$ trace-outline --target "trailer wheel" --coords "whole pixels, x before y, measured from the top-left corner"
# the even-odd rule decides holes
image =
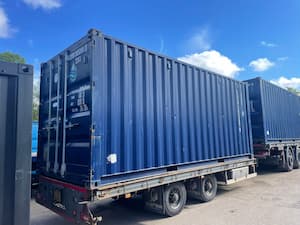
[[[285,172],[289,172],[289,171],[293,170],[294,164],[294,157],[292,149],[289,147],[288,146],[284,152],[285,162],[281,163],[284,165],[282,165],[283,169]]]
[[[199,198],[201,201],[206,202],[210,201],[215,198],[217,191],[217,180],[215,176],[216,175],[208,175],[201,179],[200,183]]]
[[[294,164],[293,168],[296,169],[298,169],[300,166],[300,150],[297,150],[297,148],[295,148],[294,156],[295,156],[294,160]]]
[[[180,213],[185,205],[187,197],[186,189],[183,183],[174,183],[168,186],[164,189],[163,198],[165,209],[165,215],[170,216],[174,216]]]

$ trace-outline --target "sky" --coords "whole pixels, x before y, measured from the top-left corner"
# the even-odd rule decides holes
[[[125,1],[79,0],[0,0],[0,52],[9,51],[23,55],[27,62],[35,66],[35,76],[39,77],[39,65],[85,35],[90,28],[95,28],[106,34],[153,51],[194,64],[206,69],[240,80],[245,80],[258,76],[284,87],[300,88],[300,0],[230,0],[226,1],[218,0],[171,0],[129,0]]]

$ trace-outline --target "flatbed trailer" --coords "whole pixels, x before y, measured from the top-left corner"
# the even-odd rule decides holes
[[[184,198],[183,204],[180,208],[184,206],[187,196],[198,200],[204,202],[212,200],[216,196],[217,185],[230,185],[240,181],[255,177],[257,175],[256,170],[256,160],[242,157],[225,162],[210,163],[203,165],[176,171],[170,171],[159,175],[146,177],[139,179],[125,181],[104,186],[97,188],[89,189],[44,176],[39,177],[40,182],[39,191],[35,199],[41,204],[72,222],[83,223],[95,225],[102,220],[101,215],[93,214],[90,207],[91,204],[110,198],[130,198],[136,195],[143,194],[146,208],[152,211],[169,216],[174,215],[168,211],[170,204],[165,201],[167,193],[168,187],[174,188],[171,190],[177,190],[178,187],[183,187],[187,190],[181,195],[180,191],[177,198]]]

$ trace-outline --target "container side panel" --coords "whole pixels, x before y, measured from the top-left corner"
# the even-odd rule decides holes
[[[250,80],[246,81],[249,85],[249,92],[251,104],[251,117],[253,132],[253,137],[254,143],[263,143],[283,141],[292,141],[300,139],[300,97],[267,81],[257,78]]]
[[[264,95],[262,104],[264,105],[264,111],[266,127],[265,126],[266,139],[267,141],[286,140],[300,139],[300,106],[299,101],[300,97],[293,94],[266,81],[262,80],[263,92]]]
[[[99,40],[98,51],[102,52],[103,56],[94,59],[96,67],[103,73],[94,74],[95,89],[100,88],[105,89],[98,92],[100,96],[93,95],[97,102],[92,123],[96,124],[96,133],[101,134],[99,148],[95,145],[93,151],[102,151],[94,155],[102,155],[102,163],[105,167],[94,167],[93,182],[108,183],[118,181],[118,177],[134,177],[143,171],[152,171],[157,168],[174,169],[179,165],[217,159],[222,159],[245,155],[251,156],[251,145],[249,137],[248,114],[249,103],[246,93],[246,85],[240,82],[158,55],[113,39],[104,35]],[[92,165],[99,165],[95,161]],[[94,161],[99,159],[92,157]]]

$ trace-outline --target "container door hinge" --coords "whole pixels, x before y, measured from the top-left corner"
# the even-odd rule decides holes
[[[90,129],[92,133],[96,132],[95,131],[95,129],[96,125],[94,123],[92,124]],[[93,134],[92,134],[92,135],[93,135]]]
[[[89,172],[90,179],[92,180],[94,175],[94,170],[92,168]]]

